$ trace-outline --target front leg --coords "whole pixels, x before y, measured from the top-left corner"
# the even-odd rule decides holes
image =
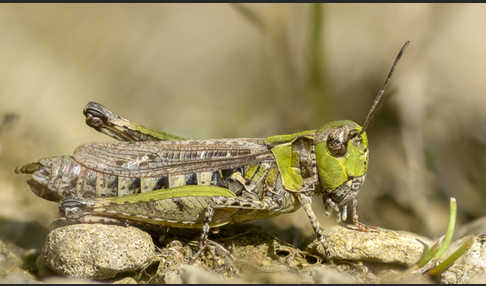
[[[352,210],[351,208],[352,216],[352,221],[354,225],[358,228],[358,230],[366,232],[373,231],[379,231],[379,228],[380,227],[367,225],[360,222],[359,221],[358,213],[357,208],[358,202],[356,198],[355,197],[352,201]]]
[[[302,193],[298,193],[298,198],[305,212],[308,217],[315,232],[318,240],[322,242],[325,242],[325,237],[320,227],[320,224],[316,216],[311,207],[312,199],[311,197]]]
[[[341,217],[341,212],[339,207],[333,200],[329,198],[325,201],[326,215],[328,215],[329,217],[330,213],[328,210],[328,209],[332,209],[337,216],[337,221],[339,222],[344,221],[347,219]],[[345,212],[347,213],[347,211]],[[345,215],[347,216],[347,214]]]
[[[351,217],[353,225],[355,226],[357,230],[366,232],[373,231],[379,231],[379,227],[367,225],[359,222],[359,217],[357,208],[358,204],[358,200],[354,197],[351,202]],[[324,203],[326,210],[330,209],[336,214],[338,222],[346,222],[347,218],[347,212],[348,202],[340,207],[339,205],[330,198],[324,198]],[[330,215],[329,211],[326,211],[326,215]]]

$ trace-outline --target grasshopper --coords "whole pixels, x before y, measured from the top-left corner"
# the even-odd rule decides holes
[[[110,222],[138,223],[159,226],[202,229],[199,253],[208,245],[208,230],[228,224],[266,218],[292,212],[303,208],[319,240],[325,240],[318,220],[311,207],[313,194],[322,196],[327,216],[332,211],[336,213],[338,222],[345,222],[348,218],[347,212],[350,205],[352,222],[359,230],[368,231],[372,228],[359,222],[356,197],[365,179],[368,166],[368,143],[366,130],[378,107],[397,63],[408,45],[408,40],[401,48],[394,61],[391,68],[368,113],[362,126],[350,120],[334,121],[326,124],[319,129],[262,138],[247,138],[188,140],[163,132],[148,128],[128,120],[99,104],[90,101],[83,111],[87,125],[121,142],[84,144],[78,147],[71,156],[60,156],[47,158],[16,168],[17,173],[31,174],[31,178],[27,181],[34,193],[45,199],[60,202],[60,210],[69,221],[92,222],[101,219]]]

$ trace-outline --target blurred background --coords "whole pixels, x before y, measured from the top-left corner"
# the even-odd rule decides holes
[[[37,197],[31,192],[23,176],[13,174],[14,167],[48,156],[70,154],[79,144],[113,140],[85,126],[82,110],[88,101],[99,102],[127,118],[147,126],[190,138],[260,137],[317,128],[329,120],[350,119],[362,123],[401,45],[408,39],[411,44],[398,66],[387,92],[387,98],[368,129],[370,158],[367,180],[359,195],[360,220],[368,224],[435,237],[443,233],[447,225],[449,197],[457,197],[459,226],[486,215],[486,180],[483,175],[486,164],[486,111],[486,80],[486,33],[486,6],[465,4],[131,4],[2,4],[0,8],[0,220],[0,239],[14,241],[22,247],[39,247],[47,227],[57,217],[57,205]],[[300,244],[312,236],[312,229],[301,209],[295,213],[256,223],[270,226],[289,242]],[[321,201],[316,198],[314,206],[323,225],[334,224],[335,217],[324,217]]]

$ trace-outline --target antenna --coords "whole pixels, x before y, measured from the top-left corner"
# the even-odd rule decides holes
[[[384,93],[385,90],[394,71],[395,67],[397,63],[400,59],[408,45],[409,45],[410,41],[406,41],[401,48],[395,59],[389,72],[385,80],[383,87],[379,90],[371,108],[370,109],[363,124],[361,132],[358,134],[360,135],[366,130],[370,122],[377,110],[380,103],[381,103]]]

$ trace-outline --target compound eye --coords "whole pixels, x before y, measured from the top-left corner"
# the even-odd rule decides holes
[[[345,155],[347,151],[347,143],[345,131],[343,128],[338,128],[330,132],[328,137],[327,144],[328,149],[333,156],[336,157],[340,157]]]

